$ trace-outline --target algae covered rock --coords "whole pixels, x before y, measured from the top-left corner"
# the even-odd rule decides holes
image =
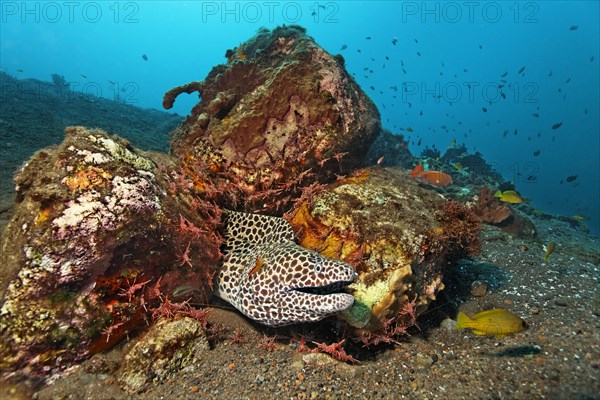
[[[378,110],[346,70],[341,56],[332,56],[324,50],[299,26],[283,26],[273,30],[261,29],[257,35],[228,53],[229,61],[225,64],[214,67],[205,80],[175,88],[165,95],[164,105],[169,109],[178,93],[198,91],[202,99],[180,127],[175,130],[171,151],[180,161],[191,178],[202,189],[206,183],[205,171],[210,171],[210,181],[226,190],[224,200],[229,207],[236,208],[243,202],[247,211],[259,210],[264,211],[285,210],[299,194],[301,189],[313,183],[333,180],[336,174],[343,174],[358,166],[372,142],[381,130]]]
[[[145,335],[131,349],[125,357],[119,380],[121,384],[127,391],[135,393],[140,392],[149,384],[165,379],[168,374],[176,372],[190,365],[194,365],[202,360],[203,353],[209,350],[209,345],[202,323],[192,318],[186,317],[175,321],[161,320],[151,327]]]
[[[479,227],[479,220],[469,209],[455,202],[449,202],[436,192],[422,186],[410,177],[409,173],[399,168],[369,168],[356,171],[353,175],[329,186],[309,202],[305,202],[290,216],[290,222],[298,234],[301,245],[318,251],[325,256],[348,262],[356,268],[358,276],[350,288],[355,298],[354,306],[343,314],[343,318],[351,325],[363,332],[384,331],[391,334],[396,328],[403,329],[430,302],[443,287],[442,279],[445,265],[452,259],[464,256],[467,251],[477,251]]]
[[[210,294],[209,285],[213,269],[219,256],[218,239],[206,217],[193,208],[182,187],[175,202],[174,166],[165,156],[140,153],[123,140],[99,130],[89,130],[82,127],[69,127],[62,145],[40,150],[24,165],[15,178],[17,194],[15,212],[2,238],[0,289],[2,304],[0,311],[0,366],[9,371],[27,365],[32,372],[51,370],[60,356],[61,366],[113,345],[138,327],[146,325],[146,315],[151,306],[148,290],[152,287],[155,301],[160,288],[165,292],[183,282],[187,285],[194,284],[207,298]]]

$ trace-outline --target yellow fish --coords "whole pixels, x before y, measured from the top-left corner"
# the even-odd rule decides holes
[[[572,218],[579,221],[584,221],[589,219],[586,216],[578,214],[576,214],[572,216]]]
[[[463,312],[458,313],[456,324],[456,330],[471,329],[474,334],[481,335],[489,335],[502,336],[523,331],[526,327],[526,323],[518,316],[504,309],[492,309],[475,314],[471,319]]]
[[[499,200],[513,204],[523,203],[523,200],[519,194],[515,191],[511,190],[509,190],[502,192],[498,189],[494,195],[494,197],[500,198],[499,199]]]
[[[548,260],[549,256],[553,253],[554,250],[556,245],[555,242],[550,241],[547,245],[544,246],[545,253],[544,257],[544,261]]]

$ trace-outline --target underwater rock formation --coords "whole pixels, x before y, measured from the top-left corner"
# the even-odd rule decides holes
[[[448,262],[470,250],[474,252],[478,249],[479,220],[469,208],[456,202],[449,202],[435,192],[422,187],[401,168],[375,168],[357,170],[353,175],[327,187],[310,201],[305,201],[288,217],[303,246],[317,251],[327,257],[342,260],[354,266],[359,275],[350,289],[355,298],[354,306],[342,316],[361,333],[379,332],[385,334],[400,333],[429,302],[435,299],[437,293],[443,288],[442,279],[445,266]]]
[[[203,325],[199,321],[185,316],[184,318],[172,321],[163,320],[159,321],[149,329],[145,336],[134,345],[125,357],[119,380],[124,389],[132,393],[142,392],[148,384],[159,381],[174,371],[177,371],[189,365],[197,364],[202,358],[202,354],[210,348]]]
[[[534,224],[523,214],[511,208],[509,204],[501,201],[497,199],[486,184],[481,190],[474,207],[475,212],[480,216],[482,223],[496,226],[505,232],[518,237],[535,237],[537,233]]]
[[[256,36],[227,53],[228,63],[213,68],[204,81],[191,83],[173,89],[165,95],[164,106],[170,109],[178,93],[198,91],[201,99],[181,126],[175,130],[171,152],[179,159],[194,182],[206,182],[199,176],[208,170],[213,184],[226,190],[225,201],[230,208],[239,209],[242,202],[246,211],[274,212],[290,209],[291,201],[299,197],[301,189],[311,183],[332,181],[336,174],[345,174],[360,164],[369,146],[381,130],[378,110],[346,70],[341,56],[332,56],[320,47],[298,26],[282,26],[273,30],[261,29]]]
[[[13,176],[17,171],[36,151],[46,147],[59,144],[64,138],[65,126],[78,125],[98,128],[117,133],[141,150],[168,151],[168,133],[184,120],[178,115],[152,109],[144,109],[128,104],[94,96],[88,91],[75,88],[65,89],[59,81],[55,83],[33,79],[17,79],[0,70],[0,144],[0,158],[2,167],[0,172],[0,227],[2,231],[12,214],[14,191]],[[116,85],[114,94],[121,93]]]
[[[510,208],[508,203],[504,203],[497,199],[487,185],[482,188],[482,189],[475,206],[475,210],[480,217],[482,222],[491,225],[497,225],[502,223],[513,216],[514,212]]]
[[[50,371],[59,363],[64,366],[88,354],[109,348],[138,327],[146,324],[145,320],[162,299],[179,285],[195,285],[197,293],[206,299],[210,294],[210,280],[219,255],[219,238],[213,231],[220,217],[214,206],[208,214],[201,212],[176,175],[172,163],[163,155],[141,154],[123,140],[98,130],[72,127],[66,129],[66,138],[61,145],[39,151],[24,165],[15,178],[17,193],[15,213],[1,241],[0,293],[3,303],[0,312],[0,367],[7,370],[24,367],[33,372]]]
[[[364,162],[365,166],[381,165],[385,167],[394,166],[400,166],[406,169],[413,169],[414,158],[411,153],[408,146],[408,141],[400,134],[394,134],[387,129],[383,129],[381,134],[378,136],[369,149],[367,156]]]

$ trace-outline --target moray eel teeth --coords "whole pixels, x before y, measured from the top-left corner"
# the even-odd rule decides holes
[[[347,263],[326,258],[316,252],[302,247],[295,243],[295,235],[289,223],[281,218],[229,211],[225,211],[225,260],[215,279],[215,294],[230,303],[248,317],[268,326],[278,326],[317,321],[350,308],[354,301],[354,297],[342,290],[356,278],[354,268]]]

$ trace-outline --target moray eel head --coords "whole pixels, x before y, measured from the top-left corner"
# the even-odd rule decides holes
[[[350,308],[354,301],[353,295],[344,292],[345,286],[351,283],[356,277],[353,267],[346,263],[326,258],[318,253],[299,246],[292,240],[293,232],[285,220],[279,218],[249,215],[253,217],[241,218],[246,214],[236,213],[229,220],[235,222],[234,226],[228,229],[227,241],[228,246],[225,261],[216,279],[216,294],[233,305],[247,316],[265,325],[276,326],[317,321]],[[276,224],[281,224],[278,230],[278,235],[272,235]],[[248,239],[249,235],[243,233],[247,230],[254,233],[252,240]],[[268,227],[269,232],[259,233],[264,227]],[[247,224],[248,220],[254,221],[240,229],[240,225]]]

